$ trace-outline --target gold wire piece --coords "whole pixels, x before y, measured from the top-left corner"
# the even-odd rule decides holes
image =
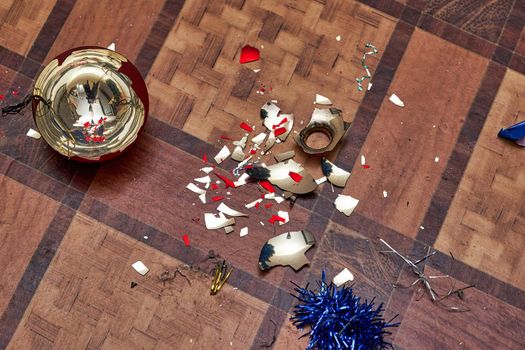
[[[225,260],[223,260],[222,263],[218,262],[215,270],[215,274],[211,287],[210,294],[213,295],[217,294],[219,292],[230,276],[233,270],[233,269],[228,270],[228,267]]]

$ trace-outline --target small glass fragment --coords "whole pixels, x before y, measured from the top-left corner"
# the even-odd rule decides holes
[[[295,152],[292,150],[290,151],[284,152],[274,155],[274,157],[277,162],[281,162],[292,158],[295,156]]]
[[[245,185],[247,183],[246,181],[249,177],[249,175],[245,173],[243,173],[239,178],[238,180],[234,182],[235,187],[237,187]]]
[[[190,242],[189,237],[186,233],[184,236],[183,234],[183,240],[186,246],[190,246]]]
[[[328,98],[324,96],[317,94],[316,95],[315,99],[314,104],[321,105],[332,105],[332,101]]]
[[[234,230],[233,226],[226,226],[225,228],[224,226],[225,233],[228,234],[234,231]]]
[[[243,161],[245,157],[245,154],[241,146],[236,146],[231,156],[232,159],[239,162]]]
[[[207,229],[217,229],[236,224],[235,223],[234,217],[229,219],[224,217],[218,216],[212,213],[205,213],[204,216],[205,224]]]
[[[249,215],[240,212],[229,207],[224,203],[222,203],[218,206],[217,210],[229,216],[238,217],[243,216],[247,216]]]
[[[327,177],[325,176],[324,176],[320,178],[315,180],[318,185],[319,185],[327,181]]]
[[[203,204],[206,204],[206,194],[204,193],[202,194],[201,195],[200,193],[199,198]]]
[[[262,201],[262,199],[258,199],[254,201],[245,205],[246,208],[252,208],[256,206],[256,204],[261,203]]]
[[[387,191],[384,190],[383,192],[383,196],[385,199],[388,195]]]
[[[116,49],[116,46],[114,42],[113,42],[106,48],[113,51],[117,50]]]
[[[260,53],[258,49],[249,45],[245,45],[241,50],[240,57],[240,63],[243,64],[250,62],[256,61],[260,59]]]
[[[27,131],[26,136],[36,139],[40,139],[41,138],[41,134],[35,130],[31,128]]]
[[[240,233],[240,237],[246,236],[248,233],[248,227],[243,227],[242,229],[241,227]]]
[[[377,48],[372,44],[370,43],[366,43],[365,45],[365,49],[370,47],[371,51],[367,52],[364,52],[363,56],[362,57],[361,64],[363,68],[365,71],[366,75],[364,75],[360,78],[356,78],[357,83],[358,85],[357,87],[359,91],[363,90],[362,82],[366,79],[370,79],[371,77],[370,72],[367,65],[366,64],[366,56],[369,55],[376,55],[378,52]]]
[[[149,271],[149,270],[142,261],[137,261],[131,265],[135,271],[142,275],[142,276],[146,275]]]
[[[237,141],[233,141],[233,144],[236,146],[240,146],[243,150],[246,146],[246,145],[248,138],[248,134],[246,134],[240,139],[242,140]]]
[[[230,187],[235,188],[235,183],[231,180],[230,179],[215,172],[214,171],[214,175],[215,175],[221,180],[225,183],[225,188],[226,188]]]
[[[404,102],[397,96],[398,95],[392,94],[389,99],[391,102],[400,107],[404,107],[405,106]]]
[[[219,152],[214,158],[214,159],[218,165],[219,164],[223,162],[231,154],[230,151],[226,145],[224,145],[222,149]]]
[[[272,130],[268,136],[268,137],[264,146],[263,151],[261,154],[263,154],[263,155],[271,149],[275,143],[276,139],[276,135],[275,134]]]
[[[339,41],[337,42],[341,41],[341,36],[339,35],[336,36],[336,41]]]
[[[330,182],[334,185],[340,187],[344,187],[346,184],[351,174],[351,173],[344,170],[334,164],[324,157],[321,160],[321,168],[323,173]]]
[[[195,178],[194,181],[201,183],[207,184],[211,182],[211,180],[210,176],[203,176],[205,177]]]
[[[497,136],[499,137],[513,142],[520,146],[525,146],[525,121],[522,121],[507,128],[503,128],[499,131]]]
[[[252,132],[253,130],[253,128],[251,126],[244,122],[241,122],[240,127],[244,130],[248,132]]]
[[[354,277],[352,273],[346,268],[344,268],[340,273],[333,278],[333,283],[338,287],[349,281],[353,281],[354,279]]]
[[[284,225],[284,224],[289,222],[289,216],[288,212],[284,211],[278,211],[277,215],[280,217],[284,219],[284,223],[283,221],[279,221],[279,225]]]
[[[365,157],[364,155],[361,155],[361,165],[364,166],[366,164]]]
[[[348,195],[343,195],[339,194],[334,203],[335,206],[337,210],[341,212],[347,216],[350,216],[358,204],[359,200]]]
[[[316,240],[312,233],[306,230],[299,231],[287,232],[272,238],[262,247],[259,259],[259,268],[262,270],[266,270],[277,265],[289,265],[297,271],[303,266],[310,263],[309,262],[304,253],[315,244]]]
[[[439,163],[439,157],[435,157],[434,161],[437,163],[438,161]]]
[[[267,135],[266,133],[259,133],[259,134],[251,139],[251,140],[255,145],[259,146],[265,139]]]
[[[206,192],[206,191],[200,188],[194,184],[193,183],[189,183],[186,187],[186,188],[195,193],[200,194],[198,195],[205,194]]]

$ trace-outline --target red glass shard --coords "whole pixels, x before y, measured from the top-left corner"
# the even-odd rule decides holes
[[[260,58],[260,53],[258,49],[254,47],[247,45],[242,48],[240,56],[240,63],[242,64],[259,60]]]

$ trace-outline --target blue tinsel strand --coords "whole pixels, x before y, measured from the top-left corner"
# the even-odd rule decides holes
[[[302,329],[309,326],[311,331],[304,336],[310,335],[308,350],[312,349],[333,350],[337,349],[372,350],[388,348],[392,345],[383,338],[391,333],[387,329],[391,327],[396,327],[400,324],[383,320],[383,303],[374,308],[374,300],[361,302],[361,298],[353,294],[352,288],[344,286],[338,289],[332,282],[328,285],[325,281],[325,274],[323,270],[322,280],[317,282],[320,290],[316,291],[308,289],[308,284],[304,289],[298,286],[294,289],[297,293],[296,297],[300,302],[294,309],[294,315],[291,319],[297,328]]]

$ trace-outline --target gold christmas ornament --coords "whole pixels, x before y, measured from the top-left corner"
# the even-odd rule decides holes
[[[33,114],[38,130],[46,142],[55,150],[61,154],[75,160],[94,162],[103,161],[116,157],[134,142],[147,119],[149,102],[145,83],[135,66],[119,53],[104,48],[94,47],[80,47],[66,51],[50,62],[37,77],[33,92]]]

